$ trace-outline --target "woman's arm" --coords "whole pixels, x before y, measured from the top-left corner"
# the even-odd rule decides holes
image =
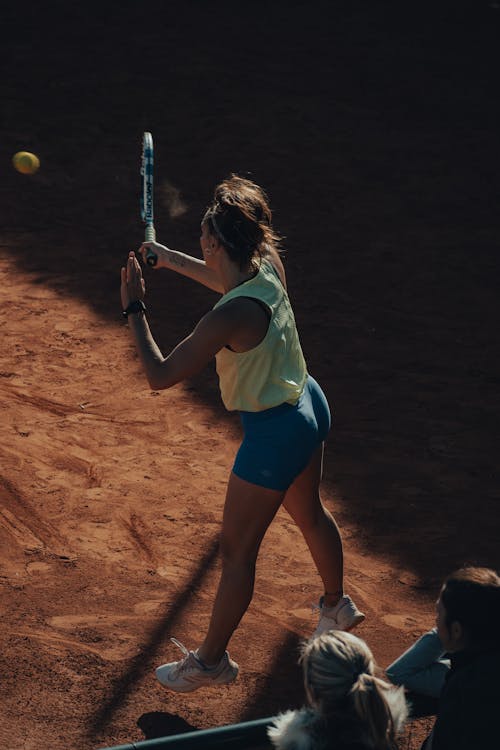
[[[146,263],[146,252],[149,247],[157,254],[158,260],[155,268],[164,268],[175,271],[219,293],[224,293],[218,276],[213,270],[207,267],[204,261],[193,256],[166,247],[156,242],[144,242],[139,251],[141,253],[144,263]]]
[[[167,357],[163,356],[152,335],[144,312],[135,312],[128,315],[129,326],[133,336],[139,356],[151,388],[157,390],[168,388],[200,371],[232,338],[240,325],[237,318],[226,305],[208,312],[200,321],[191,334],[178,344]],[[135,255],[132,251],[128,256],[127,266],[121,269],[121,293],[122,306],[125,311],[131,302],[144,299],[145,287],[140,266]]]
[[[144,312],[128,316],[129,325],[135,341],[136,347],[138,353],[150,386],[154,390],[166,389],[200,372],[226,344],[230,338],[232,329],[234,325],[228,315],[219,310],[213,310],[206,314],[197,325],[191,334],[182,341],[164,358],[152,335]]]

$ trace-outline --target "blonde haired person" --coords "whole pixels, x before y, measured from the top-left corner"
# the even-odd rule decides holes
[[[397,750],[396,735],[402,729],[408,714],[403,688],[396,688],[378,676],[379,671],[370,650],[364,641],[350,633],[331,630],[313,638],[304,644],[300,660],[302,664],[305,690],[308,706],[279,715],[267,733],[276,750]]]
[[[279,240],[272,226],[270,206],[263,190],[250,180],[233,175],[216,187],[213,200],[202,218],[200,243],[203,260],[150,241],[139,248],[144,260],[149,249],[158,256],[157,268],[175,270],[222,295],[189,335],[164,357],[149,330],[144,300],[145,286],[139,262],[132,251],[121,273],[121,301],[125,315],[150,386],[156,390],[168,388],[202,370],[215,357],[224,407],[240,414],[244,434],[228,481],[220,542],[222,572],[207,632],[199,648],[193,651],[174,641],[182,650],[184,658],[159,666],[155,673],[161,685],[181,693],[234,681],[239,669],[225,648],[252,599],[257,554],[263,538],[279,507],[283,505],[304,536],[324,586],[317,631],[334,627],[348,631],[365,618],[343,589],[343,555],[341,537],[333,517],[322,504],[319,491],[322,469],[323,445],[330,427],[330,411],[324,392],[307,370],[286,285],[285,271],[278,251]]]

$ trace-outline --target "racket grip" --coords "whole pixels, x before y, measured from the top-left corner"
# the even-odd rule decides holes
[[[156,233],[153,224],[148,224],[145,229],[145,241],[149,242],[151,241],[155,241],[156,237]],[[157,264],[158,258],[157,254],[152,250],[148,247],[146,254],[146,260],[149,265],[154,267]]]

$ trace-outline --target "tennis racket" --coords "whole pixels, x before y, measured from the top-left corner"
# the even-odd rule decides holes
[[[150,132],[144,132],[143,136],[141,166],[140,172],[141,176],[141,195],[140,199],[142,220],[145,224],[145,241],[155,241],[156,235],[154,226],[153,189],[153,140]],[[146,254],[146,262],[151,266],[157,265],[158,255],[148,248]]]

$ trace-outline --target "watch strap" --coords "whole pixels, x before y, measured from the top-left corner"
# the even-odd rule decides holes
[[[145,313],[147,308],[142,300],[136,300],[128,304],[126,309],[122,313],[125,318],[126,318],[131,314]]]

